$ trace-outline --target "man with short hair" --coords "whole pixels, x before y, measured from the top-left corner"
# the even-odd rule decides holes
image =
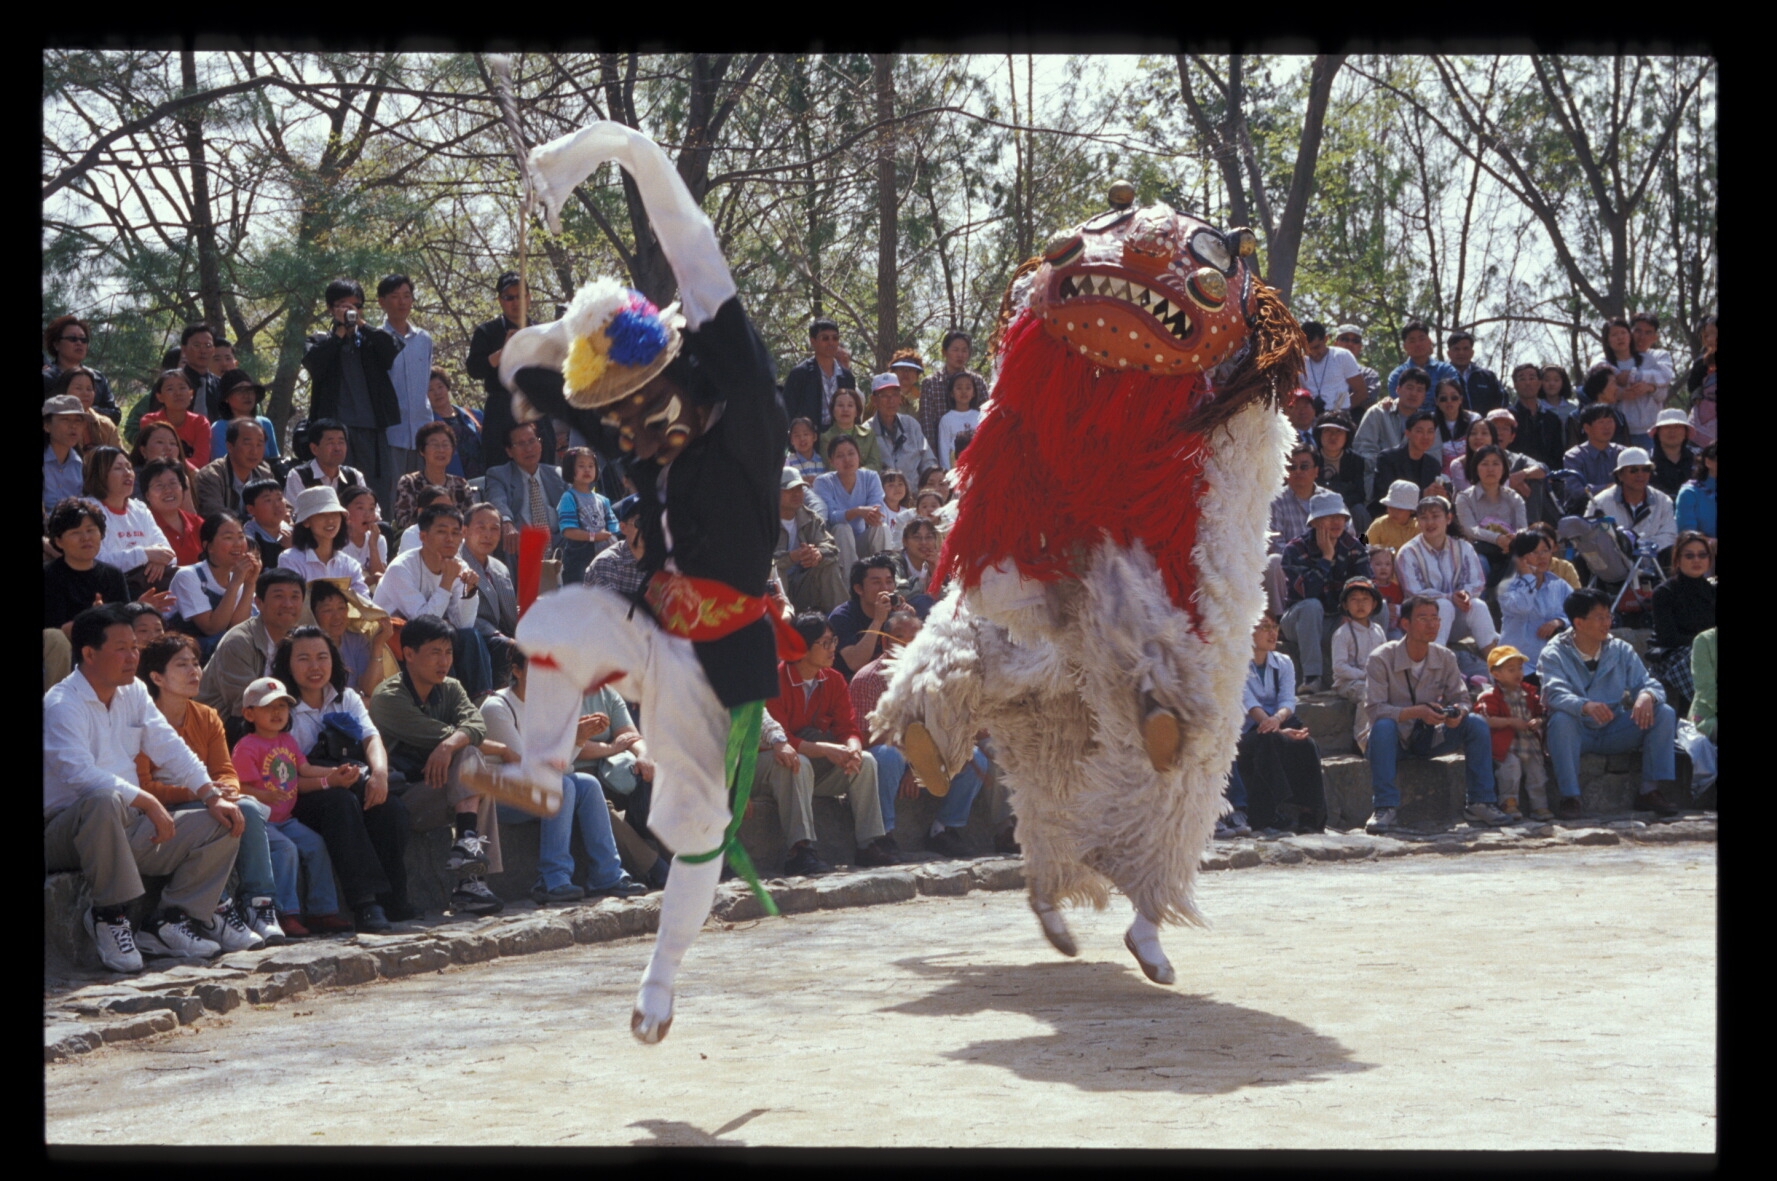
[[[409,617],[399,636],[401,670],[378,685],[368,704],[370,716],[388,749],[389,765],[406,776],[409,786],[402,799],[413,809],[423,805],[425,789],[441,794],[453,815],[455,838],[445,866],[459,878],[451,896],[451,908],[459,914],[493,914],[503,909],[503,903],[488,887],[482,874],[502,872],[499,827],[493,799],[475,794],[463,781],[464,770],[486,768],[478,748],[487,736],[487,724],[462,684],[449,675],[453,659],[453,625],[431,613]]]
[[[241,510],[245,518],[244,530],[250,543],[258,548],[264,568],[276,567],[283,551],[291,545],[293,530],[288,503],[276,479],[261,477],[250,482],[240,490]]]
[[[1563,467],[1580,473],[1585,479],[1588,494],[1595,495],[1615,484],[1617,464],[1625,448],[1613,441],[1618,427],[1618,419],[1614,406],[1594,401],[1580,412],[1579,421],[1584,440],[1567,451],[1563,458]]]
[[[1461,380],[1453,366],[1447,362],[1434,359],[1433,354],[1436,343],[1428,324],[1413,318],[1401,329],[1401,343],[1408,358],[1390,374],[1389,389],[1391,395],[1396,393],[1400,378],[1410,369],[1417,369],[1429,375],[1428,388],[1435,388],[1444,380]]]
[[[77,396],[70,394],[62,394],[44,400],[42,410],[44,431],[50,437],[43,456],[43,508],[48,511],[65,498],[83,496],[84,470],[79,448],[84,438],[85,412]]]
[[[1395,772],[1401,755],[1430,759],[1460,747],[1464,753],[1467,803],[1463,816],[1473,824],[1499,825],[1511,823],[1511,818],[1497,808],[1490,729],[1483,718],[1470,712],[1470,693],[1451,650],[1435,642],[1441,623],[1436,599],[1415,595],[1404,600],[1401,611],[1402,639],[1382,643],[1372,652],[1366,665],[1365,705],[1371,724],[1367,755],[1371,770],[1374,811],[1364,829],[1376,835],[1395,829],[1400,799]]]
[[[1348,410],[1354,402],[1360,402],[1368,398],[1368,388],[1355,357],[1343,347],[1328,343],[1326,326],[1316,321],[1305,321],[1302,326],[1307,345],[1300,385],[1310,391],[1319,407],[1319,413],[1335,410]]]
[[[850,598],[831,612],[827,621],[838,638],[837,658],[833,666],[849,681],[854,672],[882,654],[884,647],[880,632],[889,612],[901,603],[896,587],[895,563],[889,554],[877,554],[853,563],[849,576]]]
[[[1363,363],[1362,358],[1364,344],[1362,327],[1355,324],[1344,324],[1334,329],[1334,344],[1350,352],[1358,363],[1359,373],[1364,379],[1366,390],[1362,397],[1354,396],[1349,410],[1355,420],[1361,421],[1361,416],[1378,397],[1381,386],[1381,377],[1377,370]]]
[[[780,482],[779,543],[772,559],[787,596],[797,611],[817,611],[825,617],[846,599],[846,589],[839,566],[839,548],[827,523],[805,503],[807,484],[796,468],[785,466]]]
[[[505,447],[509,461],[487,470],[484,491],[487,501],[495,505],[502,518],[502,548],[508,563],[515,563],[518,555],[520,531],[526,525],[544,525],[550,530],[550,548],[557,548],[562,544],[558,508],[566,488],[557,466],[545,464],[545,444],[537,422],[516,423],[507,431]]]
[[[1285,399],[1284,410],[1286,418],[1295,429],[1297,442],[1313,449],[1315,442],[1312,428],[1319,414],[1319,405],[1307,388],[1297,388]]]
[[[373,595],[375,603],[397,619],[410,620],[426,614],[444,620],[453,628],[456,663],[463,687],[473,696],[480,696],[493,688],[487,644],[476,630],[479,605],[479,577],[459,555],[463,536],[462,517],[454,508],[436,504],[422,510],[419,517],[420,546],[399,554],[390,562]]]
[[[812,612],[798,616],[793,626],[806,643],[806,653],[798,659],[779,663],[779,692],[765,707],[786,733],[783,742],[756,764],[756,781],[776,797],[787,850],[784,872],[789,875],[821,873],[830,868],[815,852],[812,796],[845,795],[852,811],[858,866],[881,866],[899,862],[899,850],[883,826],[875,760],[864,748],[845,680],[833,667],[838,640],[824,618]]]
[[[1385,451],[1401,446],[1404,441],[1406,419],[1423,408],[1431,387],[1431,378],[1421,370],[1406,381],[1392,383],[1395,395],[1376,402],[1366,411],[1351,445],[1351,449],[1362,457],[1366,463],[1369,497],[1376,498],[1384,494],[1390,482],[1377,480],[1375,473],[1377,458]]]
[[[893,468],[904,476],[909,490],[917,488],[920,469],[938,464],[919,420],[911,415],[901,413],[905,396],[899,376],[895,373],[877,375],[872,379],[874,416],[869,426],[877,438],[883,473]]]
[[[1444,478],[1436,422],[1436,411],[1421,409],[1410,415],[1406,422],[1401,445],[1379,454],[1376,459],[1373,481],[1373,488],[1386,489],[1398,480],[1409,480],[1423,492]],[[1382,512],[1382,503],[1378,499],[1369,505],[1373,515]],[[1409,377],[1402,382],[1402,388],[1412,388],[1413,377]]]
[[[154,705],[145,685],[136,678],[140,655],[134,631],[120,607],[109,605],[90,608],[75,618],[71,639],[76,670],[46,693],[43,704],[44,855],[46,872],[79,870],[90,884],[92,903],[84,919],[106,969],[117,972],[141,971],[142,953],[212,958],[222,946],[204,935],[199,919],[214,923],[246,822],[238,806],[228,801],[203,764]],[[205,807],[172,814],[151,794],[139,788],[136,755],[147,754],[162,781],[194,791]],[[161,895],[161,909],[137,940],[126,913],[128,903],[144,894],[143,876],[171,876]]]
[[[235,354],[233,343],[223,336],[215,336],[208,371],[220,381],[227,373],[239,367]]]
[[[1465,396],[1467,408],[1478,414],[1484,415],[1504,405],[1504,396],[1496,374],[1486,368],[1473,364],[1475,345],[1473,334],[1466,330],[1459,330],[1450,334],[1445,342],[1450,365]]]
[[[1318,469],[1311,443],[1296,441],[1286,460],[1284,487],[1272,498],[1269,510],[1266,583],[1269,608],[1277,615],[1283,614],[1284,584],[1282,553],[1291,540],[1300,536],[1307,526],[1309,506],[1314,495],[1323,490],[1317,485]]]
[[[1632,530],[1641,542],[1654,545],[1662,566],[1670,567],[1671,549],[1677,538],[1676,512],[1672,498],[1650,484],[1654,469],[1651,457],[1640,447],[1629,447],[1620,451],[1615,470],[1616,484],[1599,491],[1593,498],[1586,512],[1587,517],[1608,516],[1622,529]]]
[[[305,604],[305,582],[300,572],[268,564],[260,571],[255,587],[257,613],[224,633],[204,669],[197,700],[217,711],[225,721],[231,745],[243,732],[242,707],[245,690],[254,681],[269,674],[276,649],[288,632],[300,624]]]
[[[377,299],[386,319],[378,330],[397,338],[401,343],[389,372],[399,406],[400,421],[388,426],[385,431],[395,476],[419,469],[421,464],[415,441],[416,432],[433,418],[428,392],[433,364],[433,340],[427,331],[410,323],[415,294],[413,283],[407,274],[395,273],[382,278],[377,285]]]
[[[306,441],[312,458],[291,468],[284,486],[285,497],[293,504],[304,489],[320,486],[331,487],[337,494],[347,485],[368,485],[363,473],[345,463],[349,447],[347,427],[335,418],[311,418],[306,429]]]
[[[923,626],[916,612],[903,606],[891,612],[885,624],[888,648],[884,655],[862,667],[848,686],[856,717],[867,738],[868,752],[876,761],[883,824],[891,842],[895,821],[896,796],[913,800],[923,790],[916,777],[908,773],[906,755],[885,736],[874,734],[868,719],[887,686],[887,673],[884,668],[889,654],[914,640]],[[948,858],[965,858],[973,854],[963,835],[973,804],[982,787],[990,761],[977,742],[969,762],[951,779],[948,793],[924,840],[925,847]]]
[[[463,538],[459,556],[477,580],[477,611],[474,627],[485,643],[489,654],[490,684],[497,687],[508,683],[518,617],[515,585],[509,570],[495,554],[501,541],[501,523],[497,508],[483,501],[471,507],[464,518]]]
[[[500,381],[499,370],[507,340],[526,325],[520,322],[520,313],[527,288],[517,272],[505,272],[496,280],[496,293],[502,315],[477,325],[463,366],[469,377],[482,382],[485,394],[482,433],[484,455],[491,459],[507,447],[509,433],[515,425],[510,392]],[[546,417],[535,423],[544,462],[553,463],[557,448],[553,422]]]
[[[1600,590],[1584,589],[1569,594],[1563,608],[1572,625],[1545,644],[1537,660],[1541,695],[1547,714],[1547,740],[1560,796],[1556,811],[1560,819],[1579,819],[1583,814],[1579,776],[1580,757],[1586,753],[1621,754],[1639,750],[1642,754],[1642,785],[1636,808],[1668,816],[1678,811],[1661,795],[1660,784],[1675,779],[1676,716],[1658,679],[1651,675],[1631,645],[1611,634],[1613,618],[1610,598]]]
[[[949,408],[946,398],[952,376],[967,372],[974,382],[976,391],[974,407],[979,408],[987,399],[989,390],[988,379],[969,367],[972,351],[972,338],[965,332],[953,329],[944,335],[942,345],[943,366],[938,372],[927,377],[921,383],[919,421],[925,437],[929,440],[939,438],[940,421]],[[910,487],[918,488],[918,481],[910,481]]]
[[[857,389],[852,371],[840,356],[842,350],[838,325],[830,319],[816,318],[809,327],[811,356],[788,371],[783,381],[783,401],[788,418],[804,417],[817,424],[819,430],[824,432],[832,423],[831,404],[834,393],[840,388]]]
[[[362,321],[365,294],[358,281],[341,278],[328,284],[325,298],[332,323],[330,330],[308,338],[302,365],[311,374],[311,417],[337,419],[347,427],[347,457],[364,475],[381,504],[393,504],[393,486],[399,475],[389,448],[387,429],[403,422],[401,403],[391,379],[391,369],[404,345],[403,338],[368,328]]]
[[[1561,468],[1566,448],[1566,422],[1542,397],[1542,371],[1536,363],[1526,362],[1514,367],[1512,373],[1515,401],[1510,409],[1515,419],[1521,452],[1552,470]]]
[[[1371,572],[1367,549],[1348,529],[1350,518],[1342,498],[1335,492],[1320,490],[1311,497],[1305,530],[1290,540],[1282,552],[1281,563],[1285,586],[1281,626],[1284,636],[1297,644],[1304,679],[1298,690],[1303,695],[1321,692],[1325,665],[1323,640],[1339,622],[1342,589],[1350,577],[1369,578]]]
[[[219,377],[211,368],[217,334],[210,326],[203,324],[186,325],[181,334],[180,357],[181,367],[194,393],[192,408],[202,413],[213,423],[226,417],[221,397]]]
[[[238,513],[242,511],[242,495],[247,485],[259,479],[276,479],[273,470],[265,460],[266,438],[263,426],[253,417],[237,417],[227,420],[225,453],[207,464],[192,477],[192,494],[198,514],[205,517],[224,509]]]

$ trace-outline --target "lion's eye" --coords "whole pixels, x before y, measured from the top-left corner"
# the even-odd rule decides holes
[[[1191,238],[1189,244],[1192,252],[1198,259],[1211,265],[1226,273],[1232,271],[1233,257],[1226,242],[1220,234],[1212,230],[1205,229],[1197,231]]]

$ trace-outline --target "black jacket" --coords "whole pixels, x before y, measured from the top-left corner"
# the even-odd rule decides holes
[[[1511,408],[1517,423],[1517,435],[1513,449],[1541,463],[1552,472],[1562,468],[1564,454],[1569,446],[1567,424],[1562,417],[1539,401],[1538,406],[1533,408],[1522,403],[1515,403]]]
[[[1423,492],[1443,474],[1440,464],[1441,449],[1434,447],[1417,461],[1411,460],[1407,445],[1398,447],[1381,452],[1376,458],[1373,488],[1382,494],[1371,503],[1372,515],[1379,515],[1384,511],[1381,504],[1381,496],[1385,496],[1392,483],[1397,480],[1410,480]]]
[[[515,424],[510,393],[500,381],[497,367],[490,360],[493,353],[503,351],[511,323],[502,315],[477,326],[472,336],[464,367],[470,378],[481,381],[485,392],[484,413],[481,436],[481,456],[486,467],[490,468],[507,461],[505,449],[509,432]],[[537,369],[523,386],[532,403],[540,409],[547,407],[530,392],[537,383],[548,384],[553,376],[551,407],[559,405],[563,410],[546,409],[547,413],[563,418],[567,405],[562,393],[560,375],[549,370]],[[556,463],[556,441],[552,422],[547,417],[536,424],[543,447],[542,463]],[[593,430],[588,437],[601,433]]]
[[[360,353],[376,427],[380,430],[402,422],[399,401],[389,372],[404,343],[391,333],[376,331],[360,326],[355,343],[352,338],[342,339],[330,331],[311,336],[307,342],[303,365],[309,372],[312,380],[310,418],[338,418],[343,382],[341,367],[345,348],[357,348]]]
[[[778,534],[781,472],[787,421],[777,397],[771,358],[736,298],[730,298],[711,321],[686,334],[683,355],[691,361],[690,399],[700,405],[723,405],[719,418],[672,462],[666,496],[672,526],[674,563],[683,574],[719,580],[753,597],[764,594]],[[773,698],[779,693],[775,636],[768,620],[760,620],[723,639],[693,645],[714,692],[726,707]],[[529,367],[516,375],[519,386],[537,408],[566,420],[591,439],[604,437],[598,413],[570,407],[562,393],[560,373]],[[659,571],[667,555],[658,494],[659,464],[632,460],[630,474],[643,504],[638,523],[645,541],[644,571]]]
[[[831,424],[831,414],[824,413],[822,376],[815,358],[811,356],[791,369],[786,375],[783,386],[783,403],[787,421],[800,417],[805,417],[816,423],[819,431],[825,431]],[[852,371],[836,361],[838,388],[857,389]]]
[[[1478,365],[1471,364],[1466,375],[1458,371],[1458,380],[1463,383],[1468,403],[1468,408],[1483,416],[1492,410],[1505,405],[1506,399],[1498,378],[1493,372]]]

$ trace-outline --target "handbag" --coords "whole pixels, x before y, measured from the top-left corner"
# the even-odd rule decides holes
[[[322,715],[322,727],[307,757],[309,764],[320,767],[333,767],[352,765],[358,766],[360,781],[366,780],[371,773],[359,723],[349,714],[338,710]]]

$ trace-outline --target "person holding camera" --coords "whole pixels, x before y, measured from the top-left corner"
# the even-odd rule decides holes
[[[1511,823],[1511,818],[1497,808],[1490,729],[1484,719],[1470,712],[1470,692],[1451,650],[1436,642],[1442,623],[1438,598],[1415,593],[1402,603],[1403,638],[1378,646],[1367,661],[1365,706],[1372,724],[1367,753],[1371,768],[1374,810],[1364,829],[1373,834],[1387,833],[1396,827],[1400,797],[1395,769],[1401,756],[1428,759],[1460,748],[1464,754],[1467,787],[1464,817],[1473,824],[1498,825]]]
[[[828,622],[838,639],[837,659],[834,666],[849,682],[855,672],[884,653],[884,624],[890,612],[904,602],[897,590],[895,562],[890,554],[877,554],[852,564],[849,581],[851,589],[849,601],[835,608],[828,617]]]
[[[393,333],[370,330],[361,320],[365,297],[362,286],[353,279],[336,279],[328,285],[325,296],[331,323],[328,330],[308,338],[302,365],[311,374],[311,419],[335,418],[347,428],[347,461],[362,472],[381,504],[394,503],[393,484],[399,475],[386,431],[402,422],[401,405],[390,372],[405,342]]]

